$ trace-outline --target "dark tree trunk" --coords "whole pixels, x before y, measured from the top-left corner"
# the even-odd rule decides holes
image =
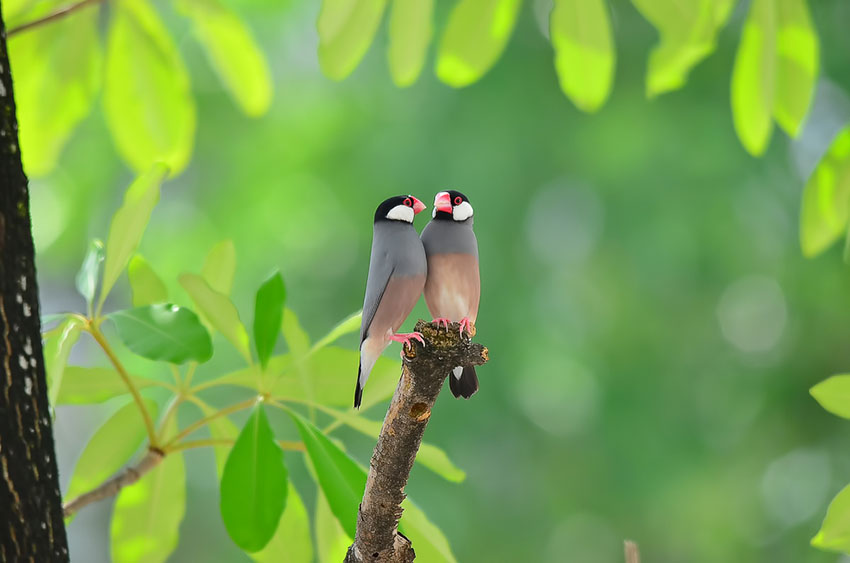
[[[39,306],[30,218],[27,179],[23,171],[18,142],[16,114],[7,49],[5,24],[0,15],[0,562],[30,561],[34,563],[69,561],[67,541],[63,518],[42,348]]]

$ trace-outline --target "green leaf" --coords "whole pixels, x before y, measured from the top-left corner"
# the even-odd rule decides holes
[[[454,6],[439,44],[436,66],[436,73],[439,79],[449,85],[457,88],[467,86],[477,81],[496,63],[507,44],[515,25],[522,0],[461,0]]]
[[[347,535],[329,507],[328,502],[320,489],[318,489],[315,513],[315,522],[314,526],[317,546],[318,563],[337,563],[345,558],[348,548],[353,542],[352,538]]]
[[[193,148],[196,120],[195,104],[191,94],[188,72],[170,35],[153,8],[146,0],[124,0],[114,5],[108,35],[103,98],[105,117],[120,154],[136,171],[145,171],[155,162],[165,163],[173,174],[180,173],[188,163]]]
[[[268,66],[261,50],[248,27],[237,15],[217,0],[180,0],[177,5],[180,11],[193,22],[193,32],[223,84],[246,114],[256,117],[267,112],[272,98],[272,82]]]
[[[337,325],[326,335],[313,345],[312,351],[319,350],[333,343],[341,337],[345,335],[359,331],[362,319],[362,310],[344,319]]]
[[[810,393],[824,409],[831,413],[841,417],[850,419],[850,375],[834,375],[825,380],[817,384],[810,389]]]
[[[830,504],[820,530],[811,540],[811,545],[824,550],[850,552],[850,484],[842,489]]]
[[[772,115],[776,77],[776,37],[775,33],[776,19],[774,0],[753,0],[743,30],[734,65],[731,85],[732,107],[735,129],[743,145],[752,155],[759,156],[765,152],[773,128]]]
[[[68,318],[48,336],[44,343],[43,352],[45,362],[48,388],[48,399],[50,405],[56,405],[59,392],[63,384],[63,378],[70,352],[79,337],[82,327],[81,323],[75,318]]]
[[[325,75],[334,80],[342,80],[356,68],[371,44],[381,20],[387,0],[323,0],[317,24],[319,39],[318,55],[321,68]]]
[[[811,22],[805,0],[753,0],[739,46],[732,77],[732,105],[735,128],[745,148],[753,155],[761,155],[766,149],[772,131],[773,117],[789,135],[796,136],[807,113],[813,94],[818,71],[818,39]]]
[[[97,282],[99,275],[100,265],[103,261],[104,257],[104,247],[102,242],[98,239],[94,239],[90,245],[81,267],[75,279],[77,288],[79,292],[85,299],[90,311],[97,287]]]
[[[225,526],[230,536],[239,547],[248,552],[259,551],[268,544],[277,529],[287,498],[287,471],[283,461],[283,452],[276,442],[262,404],[258,404],[240,433],[227,459],[221,481],[221,512]]]
[[[174,452],[167,455],[160,464],[134,484],[121,490],[115,502],[110,530],[111,542],[111,560],[115,563],[163,563],[178,545],[179,527],[185,513],[186,501],[186,480],[184,460],[181,452]],[[172,417],[165,434],[172,435],[177,431],[176,419]]]
[[[310,348],[310,342],[309,337],[300,324],[297,315],[291,310],[287,308],[284,313],[281,326],[281,330],[290,352],[296,359],[300,359],[307,355]]]
[[[366,483],[366,472],[342,450],[305,419],[293,411],[288,411],[296,425],[315,471],[318,483],[327,499],[332,512],[337,518],[349,537],[354,537],[355,533],[358,509]]]
[[[631,0],[643,16],[657,28],[660,36],[660,44],[654,48],[650,56],[647,74],[646,91],[649,98],[684,86],[689,71],[715,50],[717,34],[727,21],[735,0],[701,0],[681,3],[676,0]]]
[[[399,87],[406,87],[415,83],[422,71],[433,32],[433,18],[434,4],[433,0],[392,0],[392,4],[389,25],[389,41],[387,54],[390,71],[394,83]]]
[[[100,85],[103,55],[98,32],[98,9],[90,9],[78,12],[74,17],[53,21],[51,25],[33,29],[9,38],[9,51],[12,67],[19,70],[14,76],[15,98],[19,128],[21,154],[27,174],[31,177],[43,176],[54,169],[60,154],[75,128],[89,113]],[[42,11],[34,10],[27,15],[35,19]],[[45,11],[49,6],[45,3],[41,6]]]
[[[235,272],[236,261],[235,252],[235,247],[232,240],[223,240],[215,245],[208,254],[205,260],[202,270],[202,276],[213,289],[222,294],[229,296],[231,291]]]
[[[289,480],[286,505],[275,534],[263,550],[250,555],[254,561],[262,563],[279,563],[283,561],[287,563],[313,563],[313,548],[308,515],[305,507],[293,484]]]
[[[123,204],[115,213],[111,221],[105,252],[105,262],[98,307],[102,305],[123,270],[139,244],[152,212],[159,198],[160,185],[167,173],[167,169],[160,164],[156,164],[149,170],[137,178],[126,191]]]
[[[796,137],[808,112],[813,97],[819,69],[819,45],[817,33],[812,24],[806,0],[775,0],[777,4],[777,64],[776,91],[773,112],[777,122],[789,136]]]
[[[607,8],[603,0],[555,0],[550,19],[550,38],[555,51],[555,65],[561,88],[579,109],[588,112],[595,112],[603,105],[610,93],[614,74],[615,54]]]
[[[116,473],[127,463],[146,438],[146,429],[143,418],[135,402],[131,401],[118,410],[100,426],[88,442],[76,462],[73,473],[64,498],[66,502],[99,486]],[[145,404],[152,417],[157,417],[157,405],[153,400],[145,399]]]
[[[845,233],[850,215],[850,127],[846,127],[836,136],[827,152],[822,158],[804,188],[801,207],[800,238],[803,254],[808,257],[816,256],[825,250],[837,239]]]
[[[402,501],[403,514],[400,524],[400,528],[406,537],[410,539],[419,560],[437,563],[456,563],[456,559],[445,536],[439,528],[427,519],[424,513],[409,498]]]
[[[202,363],[210,359],[212,355],[212,346],[209,334],[201,324],[195,313],[185,308],[170,304],[158,304],[117,311],[109,315],[117,327],[119,336],[124,343],[134,353],[152,360],[165,361],[177,364],[192,360]]]
[[[128,389],[118,373],[113,368],[68,366],[64,369],[64,374],[55,404],[59,405],[100,403],[112,398],[129,393]],[[155,381],[148,379],[131,375],[130,378],[139,389],[155,385]]]
[[[461,482],[465,480],[466,476],[465,472],[454,464],[443,450],[431,444],[424,442],[420,445],[415,461],[451,482]],[[360,415],[350,411],[344,412],[333,411],[332,415],[350,427],[367,436],[378,438],[383,422],[370,420]]]
[[[130,261],[128,267],[128,275],[132,292],[132,302],[134,306],[141,306],[166,302],[168,298],[167,288],[160,278],[145,259],[141,255],[137,254]]]
[[[263,369],[265,369],[281,330],[281,325],[286,294],[283,278],[280,273],[276,272],[263,283],[256,293],[254,321],[253,325],[254,339],[258,358]]]
[[[240,319],[236,308],[227,296],[212,289],[202,277],[194,274],[186,273],[179,276],[180,285],[186,290],[196,307],[199,313],[212,327],[221,332],[250,365],[252,359],[250,353],[248,334]]]
[[[229,418],[222,416],[213,419],[209,421],[208,426],[211,438],[222,440],[230,440],[235,441],[239,434],[239,429]],[[233,446],[230,444],[214,445],[217,475],[221,480],[228,457]],[[209,417],[219,410],[204,404],[203,411],[205,417]]]

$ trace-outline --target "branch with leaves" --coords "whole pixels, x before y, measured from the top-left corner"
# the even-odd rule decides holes
[[[377,439],[382,424],[350,409],[350,387],[358,362],[358,351],[337,346],[337,341],[359,331],[361,314],[350,315],[314,344],[286,303],[286,290],[281,274],[273,273],[256,291],[251,331],[230,298],[236,262],[234,245],[228,240],[213,246],[199,274],[186,272],[177,279],[191,301],[191,307],[172,303],[166,285],[137,249],[157,201],[167,170],[157,165],[132,183],[112,220],[106,242],[93,241],[75,282],[86,303],[86,310],[47,317],[44,324],[58,323],[44,334],[49,393],[53,405],[100,403],[109,399],[124,402],[95,432],[78,458],[66,495],[65,518],[94,502],[116,496],[111,529],[112,560],[118,563],[135,561],[143,555],[164,561],[176,546],[186,501],[184,450],[212,447],[220,480],[221,516],[232,541],[257,561],[309,563],[317,551],[323,559],[343,560],[345,548],[354,538],[359,501],[366,486],[366,470],[329,436],[343,425]],[[456,561],[442,532],[411,504],[401,524],[428,561]],[[399,380],[399,360],[381,357],[374,368],[363,412],[390,398]],[[318,490],[316,518],[310,518],[288,471],[291,456],[305,456]],[[438,447],[423,442],[417,462],[450,481],[462,481],[465,476]],[[67,366],[70,351],[83,333],[91,336],[103,352],[105,366]],[[126,272],[134,305],[129,309],[108,310],[107,297]],[[241,366],[228,372],[211,361],[219,339],[232,348]],[[236,390],[231,403],[215,406],[207,395],[225,385]],[[268,416],[268,409],[279,409],[289,418],[284,430]],[[194,420],[176,416],[188,403],[201,412]],[[325,536],[313,543],[311,521]],[[340,545],[344,551],[329,556],[328,545]],[[297,434],[298,440],[278,438],[285,431]],[[276,353],[281,334],[288,350]],[[231,416],[249,415],[238,424]],[[154,361],[140,364],[135,357]],[[328,544],[328,530],[336,537]]]

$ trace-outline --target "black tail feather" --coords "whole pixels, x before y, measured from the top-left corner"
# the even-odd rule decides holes
[[[460,378],[455,377],[454,373],[449,374],[450,389],[454,397],[458,398],[462,397],[468,399],[478,391],[479,387],[479,383],[474,366],[464,366],[463,370]]]
[[[360,383],[360,377],[361,369],[358,365],[358,374],[356,384],[354,400],[354,408],[359,410],[361,403],[363,390]]]

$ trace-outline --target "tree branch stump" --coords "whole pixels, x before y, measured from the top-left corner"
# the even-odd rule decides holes
[[[413,348],[403,351],[402,375],[388,410],[372,457],[364,495],[358,512],[356,535],[343,563],[410,563],[415,559],[415,554],[410,541],[397,531],[402,512],[401,504],[405,497],[404,490],[434,404],[446,378],[455,366],[482,365],[488,360],[488,349],[459,334],[459,323],[452,323],[447,330],[421,320],[416,325],[415,330],[424,334],[425,345],[415,343]]]

